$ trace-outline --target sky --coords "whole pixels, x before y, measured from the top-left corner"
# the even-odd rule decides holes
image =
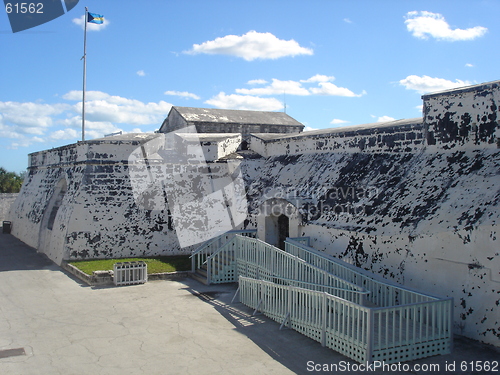
[[[85,107],[87,140],[118,132],[152,132],[160,128],[172,105],[189,107],[283,111],[305,125],[307,130],[347,126],[422,116],[422,94],[492,81],[500,79],[499,63],[500,59],[500,1],[496,0],[364,0],[251,0],[142,0],[80,0],[74,8],[58,18],[34,28],[12,33],[6,11],[0,10],[0,167],[19,173],[28,168],[28,154],[74,143],[82,139],[81,128],[84,22],[85,9],[104,16],[104,25],[87,24],[87,84]]]

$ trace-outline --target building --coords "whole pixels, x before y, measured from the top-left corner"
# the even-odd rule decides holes
[[[243,138],[241,149],[246,149],[250,133],[301,133],[305,126],[285,113],[281,112],[270,112],[242,110],[211,109],[173,106],[170,111],[159,130],[160,133],[168,133],[192,126],[196,128],[197,133],[241,133]]]
[[[247,119],[248,111],[243,111],[238,120],[222,114],[229,113],[237,117],[239,111],[232,111],[173,108],[159,133],[125,135],[83,142],[30,155],[29,175],[10,214],[13,234],[59,263],[63,260],[141,255],[176,254],[191,251],[192,246],[181,247],[179,232],[184,229],[175,216],[175,210],[190,218],[185,225],[206,228],[225,215],[231,218],[230,227],[257,229],[259,238],[279,247],[285,237],[309,236],[314,248],[407,286],[454,298],[454,332],[498,346],[500,335],[500,272],[499,233],[500,167],[500,80],[423,96],[424,114],[421,118],[300,133],[302,125],[287,118],[285,124],[261,123],[261,113],[254,113],[255,119]],[[204,199],[221,190],[227,205],[215,206],[220,202]],[[226,207],[242,205],[242,195],[246,213],[225,211]],[[182,133],[181,129],[194,124],[198,133]],[[202,211],[203,207],[213,208],[218,214]],[[169,194],[160,194],[166,186],[171,186]],[[186,167],[188,159],[200,162]],[[181,196],[183,200],[179,204],[171,202]],[[202,175],[210,175],[209,180],[199,180]],[[136,186],[145,186],[138,196]],[[191,201],[199,203],[190,212]],[[235,181],[243,182],[244,190]],[[173,139],[176,146],[168,146]]]

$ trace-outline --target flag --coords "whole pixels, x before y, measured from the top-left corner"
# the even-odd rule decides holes
[[[88,17],[87,22],[92,23],[99,24],[103,24],[104,18],[104,16],[102,15],[97,14],[88,12]]]

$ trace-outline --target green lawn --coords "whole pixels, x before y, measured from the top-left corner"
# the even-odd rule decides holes
[[[112,259],[81,261],[73,261],[69,263],[89,275],[92,275],[93,271],[100,271],[113,270],[113,265],[118,262],[143,261],[147,263],[148,270],[148,274],[157,273],[161,273],[179,271],[186,271],[191,269],[191,261],[187,255],[183,256],[164,256],[145,258],[134,258]]]

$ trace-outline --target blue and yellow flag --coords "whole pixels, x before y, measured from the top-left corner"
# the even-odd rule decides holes
[[[104,16],[102,15],[97,14],[88,12],[88,17],[87,22],[92,23],[99,24],[103,24],[104,18]]]

